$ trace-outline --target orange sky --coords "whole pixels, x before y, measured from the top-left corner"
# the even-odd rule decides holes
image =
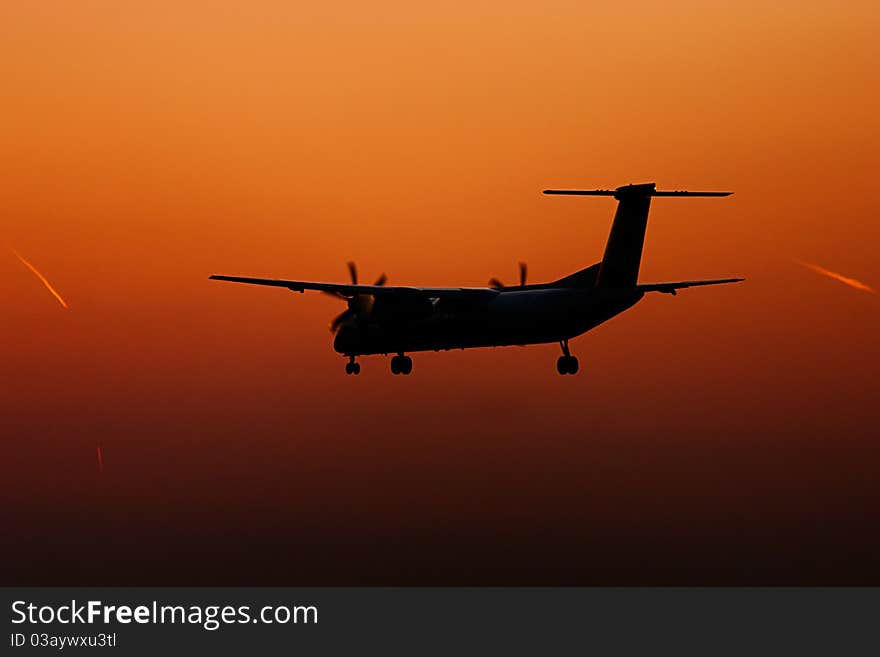
[[[880,84],[876,70],[880,13],[870,2],[679,3],[659,9],[657,3],[473,2],[428,8],[405,2],[339,2],[306,8],[287,2],[6,2],[0,10],[0,208],[0,242],[18,251],[65,295],[66,312],[8,249],[0,249],[0,368],[5,497],[62,514],[64,498],[87,515],[97,444],[102,445],[106,487],[145,510],[160,487],[167,508],[262,506],[268,490],[297,519],[288,482],[301,481],[301,492],[353,523],[371,517],[391,534],[417,508],[454,536],[504,515],[514,536],[564,500],[590,499],[571,512],[578,522],[638,535],[641,512],[660,488],[684,501],[670,532],[679,538],[695,518],[712,524],[700,503],[749,518],[742,486],[763,503],[775,498],[790,537],[815,520],[810,509],[850,505],[863,491],[837,489],[822,467],[836,457],[841,480],[852,482],[876,436],[879,300],[798,266],[805,260],[878,288],[876,168],[880,153]],[[745,284],[649,298],[632,311],[572,343],[583,373],[575,378],[555,375],[556,347],[416,355],[413,377],[390,377],[384,358],[365,358],[361,377],[345,377],[326,325],[342,305],[328,297],[210,283],[212,273],[343,281],[346,260],[356,259],[365,280],[387,271],[391,283],[483,285],[491,276],[514,281],[517,261],[526,260],[532,282],[559,277],[600,259],[614,207],[607,199],[546,198],[542,187],[607,187],[648,180],[665,188],[734,189],[731,199],[657,200],[652,208],[641,278],[644,282],[743,275]],[[637,466],[651,483],[630,482],[622,504],[611,473]],[[361,486],[379,496],[351,511],[349,495],[363,499]],[[786,473],[763,469],[770,449]],[[416,487],[411,508],[399,500],[407,485]],[[625,505],[617,519],[598,499]],[[464,500],[472,510],[465,521],[454,521]],[[876,493],[863,509],[876,519]],[[744,459],[726,472],[732,452]],[[663,525],[655,508],[647,520]]]

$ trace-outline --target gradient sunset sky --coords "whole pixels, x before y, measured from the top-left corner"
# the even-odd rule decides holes
[[[0,7],[0,227],[0,430],[3,448],[4,583],[541,583],[880,582],[878,400],[880,297],[802,266],[803,262],[879,288],[877,190],[880,156],[880,15],[875,2],[566,2],[370,3],[53,1],[11,1]],[[517,261],[528,261],[531,282],[560,277],[600,260],[615,205],[607,199],[547,198],[545,187],[605,187],[653,181],[661,188],[734,190],[726,199],[658,199],[652,204],[641,281],[746,276],[741,285],[651,296],[629,312],[572,343],[582,374],[557,377],[554,346],[415,355],[413,376],[393,378],[383,357],[365,358],[361,377],[346,377],[326,325],[343,306],[329,297],[209,282],[210,273],[345,281],[345,260],[356,260],[365,281],[386,272],[392,284],[483,285],[492,276],[515,281]],[[70,307],[65,310],[15,252],[38,268]]]

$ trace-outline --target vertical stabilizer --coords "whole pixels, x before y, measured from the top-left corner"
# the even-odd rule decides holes
[[[621,288],[634,287],[637,283],[645,236],[651,197],[655,191],[655,183],[622,186],[615,190],[614,198],[618,200],[618,205],[603,256],[596,283],[596,287],[610,287]]]

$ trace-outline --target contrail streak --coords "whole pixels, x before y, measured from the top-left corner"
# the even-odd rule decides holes
[[[853,278],[848,277],[836,272],[829,270],[817,265],[797,260],[797,263],[820,274],[838,281],[855,289],[871,293],[875,293],[874,289],[863,282]]]
[[[44,285],[66,310],[69,306],[57,291],[53,287],[43,274],[33,265],[16,251],[14,249],[10,249],[15,256],[30,270],[35,274]]]

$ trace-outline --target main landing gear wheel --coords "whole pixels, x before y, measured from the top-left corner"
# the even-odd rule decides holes
[[[411,373],[413,365],[411,358],[402,354],[400,354],[391,358],[391,363],[390,365],[392,374],[399,374],[408,375]]]
[[[573,375],[577,373],[579,369],[578,359],[570,354],[570,352],[567,339],[559,342],[563,352],[563,356],[559,357],[557,361],[557,370],[560,375],[564,375],[568,374]]]
[[[557,361],[557,370],[560,375],[564,375],[568,374],[573,375],[577,373],[579,369],[578,358],[571,356],[560,356]]]
[[[355,362],[352,356],[350,360],[345,366],[345,371],[347,375],[357,375],[361,372],[361,367],[359,363]]]

